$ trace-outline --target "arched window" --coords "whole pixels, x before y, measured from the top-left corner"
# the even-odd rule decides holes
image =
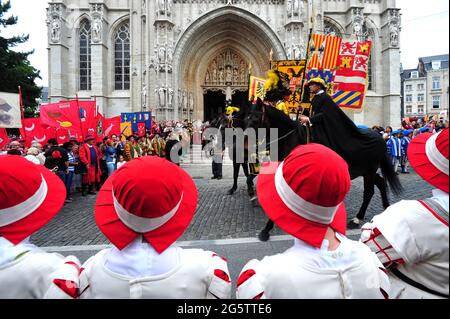
[[[91,25],[89,21],[85,20],[80,24],[79,37],[79,70],[80,90],[84,91],[91,90]]]
[[[129,24],[125,23],[119,27],[116,33],[114,38],[115,46],[114,64],[115,68],[115,90],[130,90],[130,37]]]
[[[330,21],[325,20],[324,23],[324,33],[325,35],[329,35],[333,36],[342,37],[342,35],[341,33],[336,26],[329,22]]]

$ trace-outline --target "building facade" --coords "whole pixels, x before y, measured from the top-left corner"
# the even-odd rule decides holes
[[[418,68],[414,69],[404,70],[402,74],[403,96],[403,104],[405,116],[417,116],[422,117],[426,115],[431,116],[437,115],[444,118],[448,119],[449,115],[449,54],[445,55],[439,55],[419,58]]]
[[[422,117],[426,115],[427,97],[427,79],[426,74],[420,74],[417,69],[411,69],[407,70],[404,70],[402,75],[403,79],[403,97],[404,115],[408,117]]]
[[[159,119],[208,119],[223,110],[225,99],[238,103],[246,98],[249,69],[254,76],[265,77],[271,57],[276,60],[305,58],[310,27],[316,32],[373,39],[373,48],[369,75],[370,84],[364,112],[347,114],[356,122],[371,125],[398,125],[400,121],[400,72],[399,41],[400,15],[394,0],[151,0],[52,0],[48,8],[49,67],[50,98],[52,102],[72,98],[78,95],[80,99],[96,98],[101,109],[106,116],[115,116],[128,111],[151,111]]]

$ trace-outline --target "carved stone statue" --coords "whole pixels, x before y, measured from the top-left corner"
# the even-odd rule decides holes
[[[240,80],[239,72],[237,68],[235,68],[233,72],[233,82],[236,84],[240,82],[240,81],[239,78]]]
[[[172,63],[173,59],[173,51],[171,47],[170,46],[167,50],[167,61],[168,63]]]
[[[184,90],[183,89],[182,96],[182,104],[181,104],[183,108],[186,108],[186,104],[188,103],[187,98],[187,92]]]
[[[227,83],[231,83],[233,79],[232,68],[231,66],[227,66],[226,69],[226,75],[225,80]]]
[[[160,14],[165,14],[169,16],[171,15],[172,0],[158,0],[158,10]]]
[[[165,62],[166,50],[164,46],[160,46],[158,50],[158,59],[160,64],[164,64]]]
[[[221,84],[224,83],[224,72],[222,68],[219,70],[219,81]]]
[[[389,25],[390,37],[390,45],[395,47],[398,46],[398,28],[396,23],[392,23]]]
[[[159,106],[161,107],[165,107],[166,105],[166,88],[162,87],[158,89],[159,102]]]
[[[300,5],[300,1],[298,0],[293,0],[293,14],[294,16],[298,16],[299,14]]]
[[[192,110],[194,109],[194,97],[192,92],[190,93],[189,94],[189,109]]]
[[[101,41],[102,37],[102,23],[101,19],[95,19],[92,25],[92,41],[96,43]]]
[[[171,88],[168,89],[169,97],[169,105],[167,106],[172,107],[173,105],[173,101],[175,92],[173,92],[175,91]]]
[[[142,105],[144,109],[147,107],[147,87],[145,84],[142,89]]]
[[[52,42],[59,42],[61,38],[61,23],[59,19],[54,19],[51,24],[51,38]]]

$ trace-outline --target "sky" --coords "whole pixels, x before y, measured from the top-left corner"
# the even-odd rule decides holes
[[[401,9],[402,28],[400,36],[401,54],[401,59],[404,69],[415,68],[418,63],[418,58],[424,56],[429,56],[449,53],[449,0],[396,0],[397,7]],[[30,34],[30,40],[25,44],[18,46],[16,50],[28,51],[29,50],[36,50],[30,57],[31,64],[36,68],[41,71],[42,80],[37,80],[38,85],[48,86],[48,48],[46,17],[46,8],[48,5],[48,0],[11,0],[12,8],[8,13],[18,16],[19,20],[17,25],[10,27],[6,29],[0,28],[0,34],[5,37],[8,37],[19,34]]]

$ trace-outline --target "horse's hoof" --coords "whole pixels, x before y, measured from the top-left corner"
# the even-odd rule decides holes
[[[233,195],[236,190],[237,189],[232,189],[234,188],[230,189],[227,193],[229,195]]]
[[[263,242],[267,242],[268,241],[270,237],[270,233],[268,231],[264,230],[262,230],[259,234],[258,236],[259,240]]]
[[[251,198],[255,197],[255,192],[251,189],[249,189],[248,192],[248,196]]]
[[[355,218],[350,221],[347,225],[347,228],[350,229],[359,229],[361,226],[362,221],[355,217]]]

